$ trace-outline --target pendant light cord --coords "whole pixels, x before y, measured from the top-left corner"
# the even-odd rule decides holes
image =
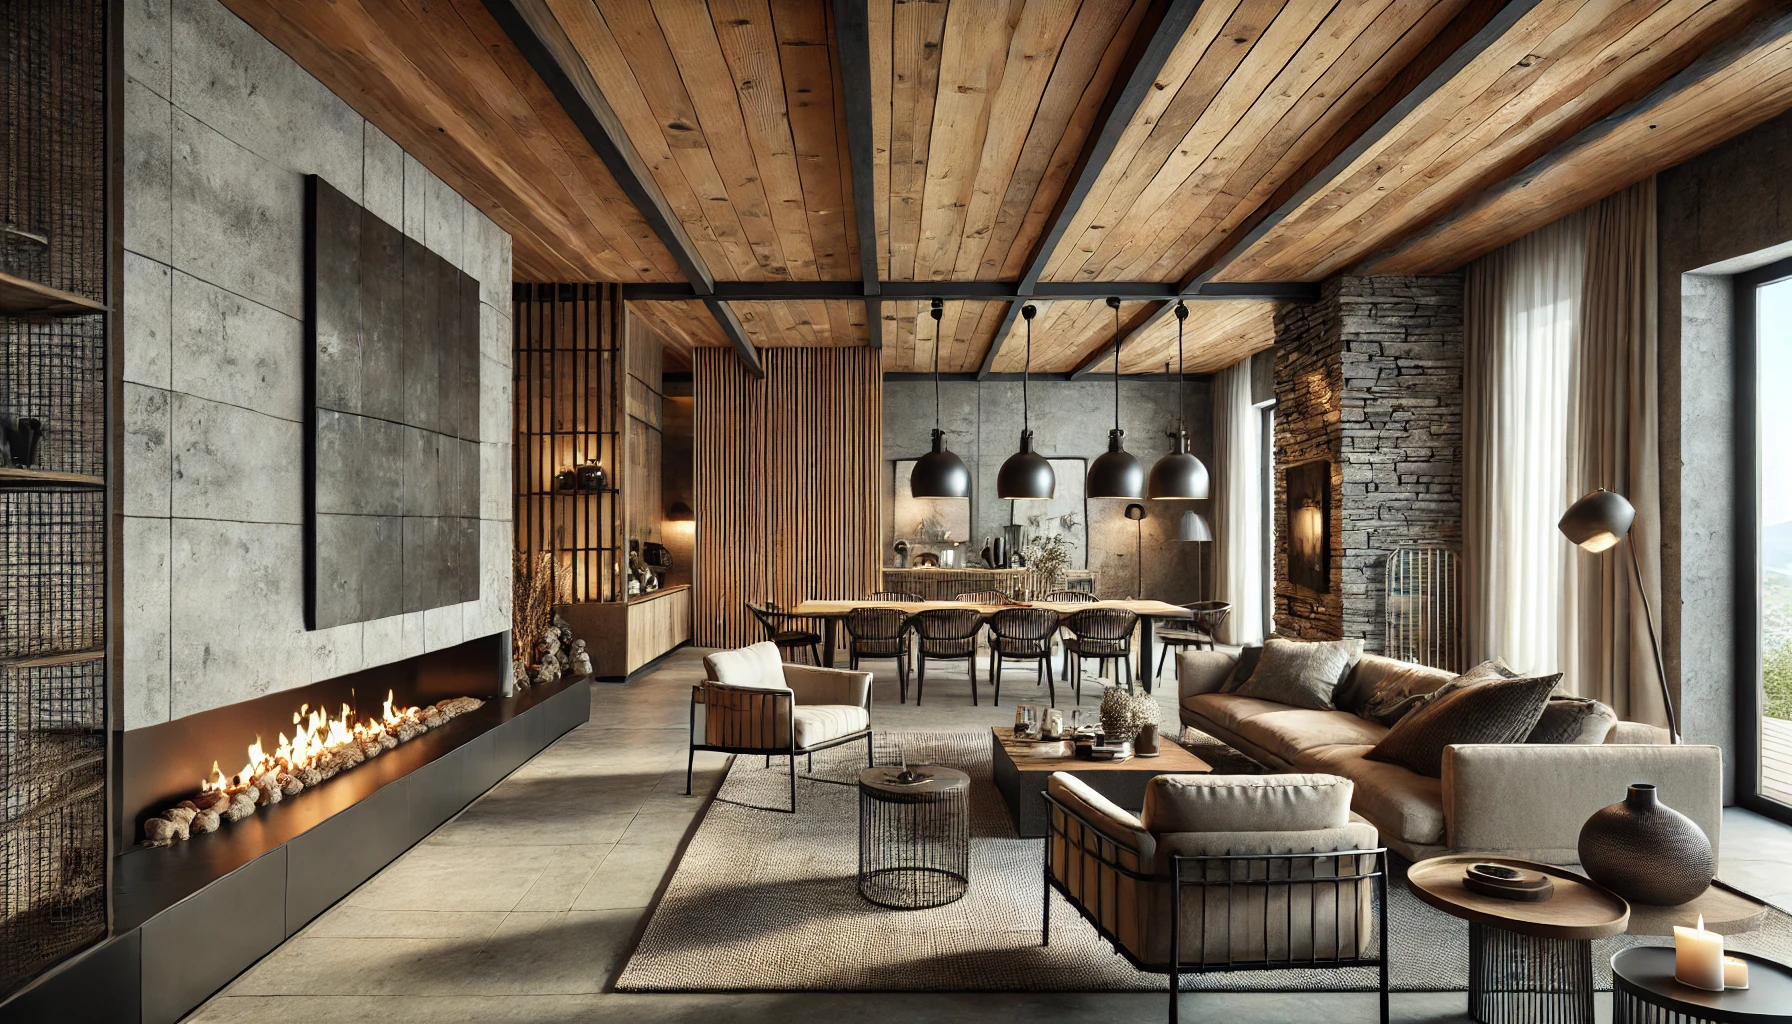
[[[935,299],[932,304],[931,315],[935,323],[935,342],[933,356],[933,368],[936,390],[936,431],[941,429],[941,391],[939,371],[939,355],[938,346],[939,342],[940,322],[942,315],[941,300]]]
[[[1120,322],[1120,308],[1118,300],[1113,300],[1112,307],[1114,311],[1115,331],[1114,375],[1115,421],[1114,426],[1116,430],[1120,430],[1120,392],[1121,350],[1122,342]]]
[[[1029,304],[1022,309],[1023,315],[1026,325],[1026,349],[1025,362],[1023,368],[1023,432],[1030,431],[1030,412],[1028,396],[1028,388],[1030,372],[1031,338],[1031,325],[1034,314],[1034,307]]]
[[[1180,438],[1186,439],[1186,382],[1184,370],[1184,346],[1183,335],[1187,312],[1186,304],[1179,300],[1176,309],[1176,315],[1178,323],[1177,375],[1179,387],[1178,394],[1179,415],[1178,430]]]

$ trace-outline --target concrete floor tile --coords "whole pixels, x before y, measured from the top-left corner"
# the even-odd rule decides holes
[[[382,910],[342,903],[334,907],[304,929],[304,935],[321,938],[425,938],[484,939],[493,933],[506,916],[506,911]]]
[[[649,905],[672,864],[679,844],[675,841],[663,841],[646,844],[622,844],[613,849],[579,894],[572,906],[572,910],[579,911],[643,908]]]
[[[614,847],[606,846],[563,847],[566,856],[546,867],[516,906],[516,912],[567,912]]]
[[[513,909],[549,864],[563,858],[562,848],[549,846],[459,846],[428,843],[419,844],[344,900],[350,905],[386,910],[508,911]]]

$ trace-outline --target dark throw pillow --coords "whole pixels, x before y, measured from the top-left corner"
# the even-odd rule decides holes
[[[1235,691],[1238,695],[1270,701],[1304,709],[1335,710],[1331,695],[1361,651],[1361,640],[1306,642],[1275,638],[1266,641],[1260,660],[1251,676]]]
[[[1556,696],[1548,700],[1537,724],[1524,741],[1535,744],[1564,744],[1595,745],[1604,743],[1618,717],[1613,709],[1599,701],[1589,698]]]
[[[1263,652],[1262,645],[1241,647],[1233,672],[1223,686],[1221,692],[1226,693],[1234,693],[1250,678],[1258,664]]]
[[[1537,724],[1561,674],[1537,677],[1497,678],[1447,684],[1419,708],[1401,717],[1367,755],[1367,759],[1400,765],[1427,777],[1440,777],[1444,748],[1454,744],[1493,743],[1516,743],[1524,741]]]
[[[1516,675],[1501,660],[1495,659],[1480,664],[1439,686],[1433,682],[1435,676],[1417,665],[1410,671],[1396,671],[1386,675],[1355,711],[1362,718],[1390,728],[1402,719],[1431,702],[1466,686],[1489,679],[1512,678]]]

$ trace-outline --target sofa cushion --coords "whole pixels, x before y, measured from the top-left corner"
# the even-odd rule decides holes
[[[1291,709],[1256,715],[1238,723],[1235,731],[1242,737],[1292,764],[1302,752],[1315,747],[1342,744],[1375,744],[1387,733],[1387,728],[1341,711],[1322,711],[1306,709]]]
[[[1437,845],[1444,841],[1445,830],[1441,780],[1422,776],[1401,766],[1368,760],[1365,756],[1373,747],[1358,744],[1321,747],[1306,750],[1295,762],[1301,771],[1330,773],[1349,779],[1355,784],[1351,807],[1375,824],[1383,833],[1397,835],[1406,842],[1418,845]]]
[[[1310,642],[1274,638],[1266,641],[1261,659],[1252,675],[1235,692],[1240,695],[1275,701],[1294,707],[1318,710],[1333,710],[1332,693],[1348,672],[1350,665],[1361,653],[1361,640]]]
[[[1200,694],[1181,700],[1183,707],[1226,729],[1236,731],[1239,723],[1253,716],[1290,710],[1287,706],[1279,703],[1229,694]]]
[[[1331,774],[1217,775],[1188,774],[1157,776],[1147,786],[1141,820],[1145,829],[1156,835],[1183,833],[1291,832],[1344,827],[1349,822],[1352,787],[1351,781]]]
[[[1232,672],[1222,688],[1222,692],[1231,693],[1235,692],[1252,676],[1264,651],[1262,645],[1249,645],[1241,648]]]
[[[1526,738],[1525,743],[1574,744],[1603,744],[1618,719],[1614,710],[1601,702],[1590,698],[1556,696],[1549,699],[1537,724]]]
[[[703,658],[709,679],[731,686],[773,688],[785,688],[782,658],[776,645],[769,641],[763,641],[744,648],[714,651]]]
[[[1491,679],[1441,691],[1423,707],[1400,719],[1367,756],[1371,760],[1398,764],[1431,778],[1441,778],[1443,750],[1453,744],[1521,742],[1536,725],[1544,706],[1562,675],[1558,673],[1549,676]]]
[[[1390,726],[1419,703],[1413,698],[1434,692],[1458,677],[1447,671],[1366,653],[1350,677],[1334,694],[1334,702],[1339,709],[1351,712],[1384,726]]]
[[[847,705],[798,705],[793,713],[796,744],[800,749],[866,729],[869,724],[868,712],[862,707]]]

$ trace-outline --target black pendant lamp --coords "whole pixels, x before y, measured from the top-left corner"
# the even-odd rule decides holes
[[[1115,330],[1114,371],[1115,393],[1115,424],[1109,435],[1109,448],[1091,464],[1086,481],[1086,497],[1091,498],[1120,498],[1137,499],[1144,495],[1144,470],[1137,460],[1123,448],[1124,431],[1120,428],[1120,369],[1121,365],[1120,300],[1116,297],[1109,297],[1106,304],[1114,310]]]
[[[1185,424],[1186,385],[1184,377],[1183,350],[1183,331],[1188,312],[1186,304],[1179,301],[1174,310],[1178,323],[1178,423],[1172,451],[1158,459],[1151,469],[1148,480],[1147,497],[1154,499],[1178,499],[1199,500],[1209,498],[1209,475],[1205,466],[1187,450],[1188,439]]]
[[[998,474],[997,489],[999,498],[1012,500],[1051,499],[1055,494],[1055,473],[1047,460],[1033,451],[1028,398],[1028,384],[1031,346],[1030,327],[1036,313],[1036,307],[1029,303],[1020,310],[1026,323],[1026,362],[1023,372],[1023,426],[1018,451],[1004,462]]]
[[[939,363],[939,323],[941,319],[943,302],[937,298],[932,300],[931,315],[935,323],[934,372],[936,395],[936,425],[932,432],[932,450],[916,461],[911,473],[911,495],[917,498],[963,498],[969,495],[970,475],[963,461],[945,446],[945,435],[940,426],[941,414]]]

